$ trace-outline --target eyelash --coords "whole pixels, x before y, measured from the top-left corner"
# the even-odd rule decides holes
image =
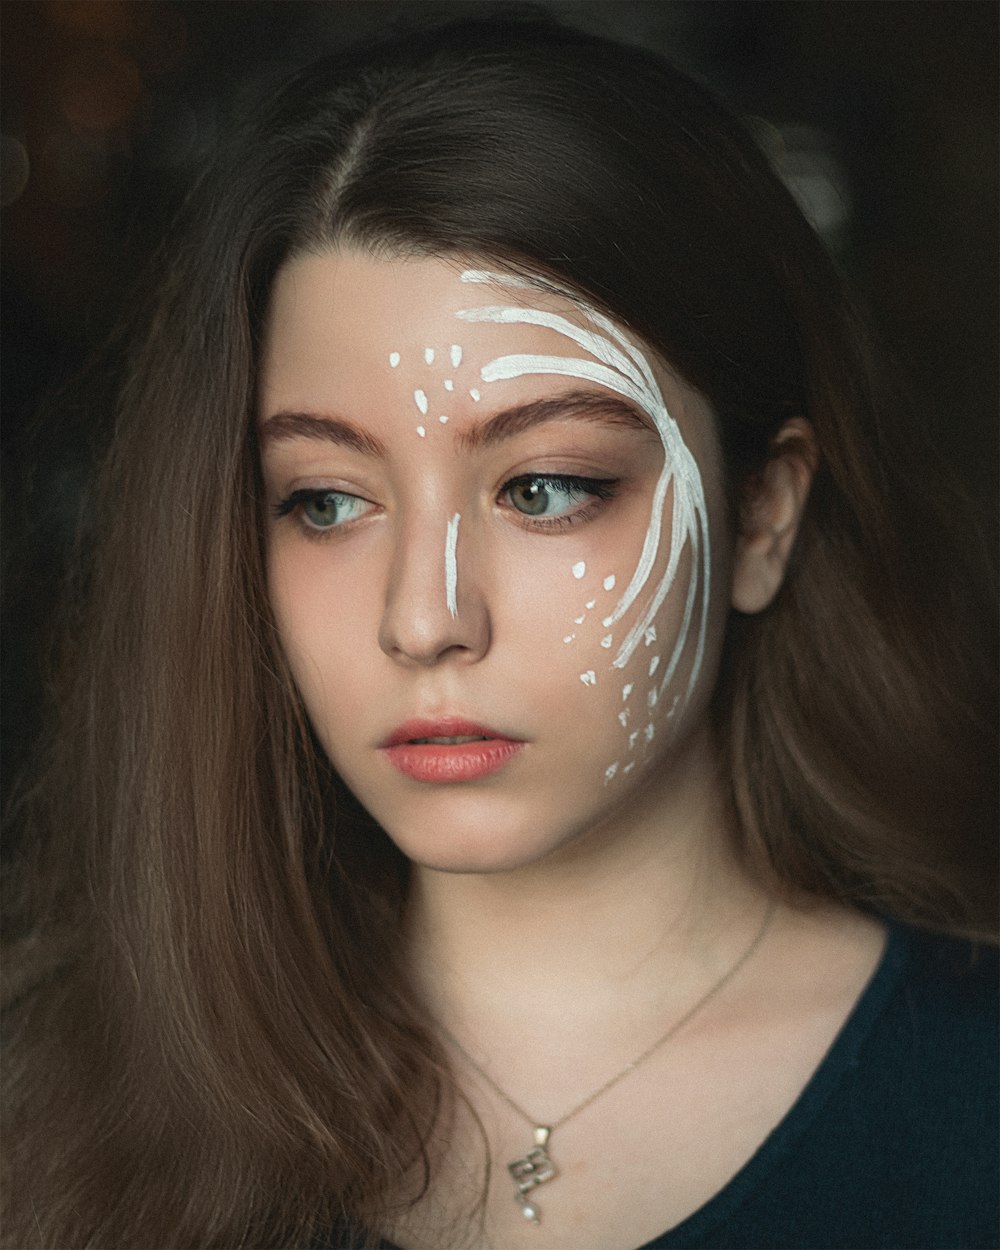
[[[564,530],[592,519],[604,504],[614,498],[620,485],[619,479],[601,479],[569,474],[521,474],[508,480],[497,494],[501,500],[520,485],[592,496],[590,500],[575,511],[555,516],[534,516],[516,509],[512,503],[506,503],[505,510],[518,516],[518,523],[534,530]],[[303,505],[331,496],[364,502],[369,502],[347,492],[321,488],[302,488],[291,492],[288,496],[273,506],[272,512],[279,519],[294,514],[301,531],[311,539],[325,540],[349,525],[350,520],[324,527],[311,524],[302,513]]]
[[[273,506],[273,512],[276,517],[281,518],[294,514],[294,518],[302,532],[310,539],[324,540],[332,536],[334,532],[346,528],[350,521],[346,521],[324,527],[312,524],[306,518],[303,511],[304,506],[312,502],[330,498],[367,503],[362,497],[343,491],[327,488],[301,488],[292,492],[284,499]],[[349,518],[355,520],[361,518]]]

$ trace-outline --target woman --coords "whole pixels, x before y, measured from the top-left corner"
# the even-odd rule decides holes
[[[319,63],[296,78],[223,154],[164,253],[161,292],[130,358],[102,484],[99,547],[45,772],[25,809],[39,852],[30,904],[35,934],[69,951],[13,1014],[11,1246],[342,1246],[389,1239],[399,1247],[975,1246],[991,1239],[990,960],[956,936],[983,928],[982,816],[955,756],[976,729],[948,514],[917,495],[912,438],[878,388],[863,332],[822,249],[748,137],[702,89],[649,56],[549,25],[469,22]]]

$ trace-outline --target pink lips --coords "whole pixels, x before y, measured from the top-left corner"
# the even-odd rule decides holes
[[[445,717],[437,720],[411,720],[398,727],[382,744],[381,749],[394,767],[413,780],[434,783],[453,783],[474,780],[498,771],[523,748],[525,742],[506,737],[489,728],[457,718]],[[428,739],[472,739],[468,741],[425,741]]]

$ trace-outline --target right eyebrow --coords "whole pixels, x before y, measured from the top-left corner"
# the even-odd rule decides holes
[[[280,411],[267,418],[260,427],[260,441],[263,448],[273,441],[304,438],[328,442],[357,451],[368,456],[384,458],[387,454],[387,447],[378,439],[341,418],[328,414],[318,414],[290,411]]]

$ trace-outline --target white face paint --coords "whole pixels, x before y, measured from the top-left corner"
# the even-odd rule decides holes
[[[452,344],[450,348],[450,360],[453,368],[458,368],[461,363],[463,353],[461,345],[457,344]]]
[[[414,390],[414,402],[422,415],[426,415],[428,411],[428,400],[425,392],[421,389]]]
[[[454,381],[449,378],[443,380],[443,386],[446,391],[450,392],[454,392]]]
[[[705,649],[711,577],[708,514],[701,474],[697,464],[666,404],[652,369],[643,352],[611,320],[571,292],[563,291],[593,329],[582,329],[563,315],[516,305],[491,305],[460,310],[456,315],[465,321],[537,326],[550,329],[585,350],[589,359],[572,356],[516,354],[494,358],[481,368],[480,377],[487,383],[533,375],[561,375],[597,383],[636,403],[653,421],[664,448],[664,464],[654,493],[649,523],[636,567],[614,610],[601,622],[609,630],[645,594],[638,617],[624,637],[611,665],[624,670],[641,641],[648,646],[656,639],[655,617],[675,582],[685,546],[691,546],[692,568],[680,629],[659,685],[651,691],[650,706],[654,705],[673,678],[690,637],[697,608],[698,620],[693,657],[683,699],[686,704],[697,682]],[[673,524],[669,528],[671,543],[664,570],[656,586],[648,586],[660,549],[665,501],[673,486]],[[461,274],[462,282],[532,290],[533,283],[511,275],[468,269]],[[580,580],[586,572],[584,561],[573,565],[573,576]],[[606,590],[614,589],[616,578],[611,574],[602,582]],[[580,675],[585,684],[596,684],[596,676],[591,672]],[[650,723],[644,735],[650,743],[655,730]],[[633,688],[631,682],[622,689],[625,700]],[[659,657],[650,667],[650,677],[658,667]],[[610,634],[601,643],[610,647]]]
[[[416,427],[416,432],[419,437],[424,438],[426,435],[426,430],[424,426],[420,425]]]
[[[453,619],[458,615],[457,594],[457,543],[460,514],[456,512],[447,525],[445,548],[445,574],[446,602],[447,608]]]
[[[434,349],[430,347],[426,347],[424,350],[424,360],[425,364],[429,365],[433,364],[435,357],[435,353]]]
[[[391,352],[389,358],[390,367],[395,369],[399,366],[401,357],[399,352]]]

